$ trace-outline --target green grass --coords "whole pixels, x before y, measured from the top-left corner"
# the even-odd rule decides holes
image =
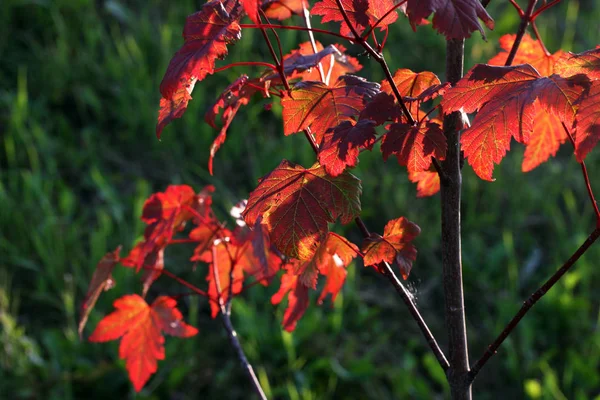
[[[143,231],[139,214],[145,197],[171,183],[188,183],[198,190],[207,183],[217,186],[216,207],[220,214],[255,187],[257,179],[274,168],[283,157],[309,167],[314,157],[302,137],[283,137],[276,102],[273,115],[259,105],[244,108],[231,126],[229,139],[217,155],[214,178],[207,173],[208,148],[216,132],[203,122],[203,113],[222,89],[242,71],[229,70],[198,84],[185,117],[167,127],[160,142],[154,136],[160,81],[172,54],[181,44],[181,32],[186,15],[194,11],[198,2],[180,0],[175,7],[161,1],[5,0],[0,3],[0,351],[0,398],[89,399],[134,397],[115,343],[91,344],[79,340],[76,331],[78,309],[94,266],[104,253],[122,243],[127,251]],[[279,399],[366,398],[433,398],[447,393],[443,373],[427,349],[413,321],[390,286],[372,270],[350,267],[347,284],[334,305],[312,306],[292,336],[280,330],[283,309],[273,307],[268,299],[275,289],[255,288],[234,303],[234,320],[247,353],[270,397]],[[580,173],[567,145],[555,159],[527,175],[520,172],[523,148],[517,144],[495,173],[496,183],[483,182],[465,167],[463,207],[463,252],[471,359],[477,358],[531,292],[581,244],[595,223]],[[593,247],[569,274],[530,313],[475,382],[476,398],[589,399],[600,394],[600,323],[597,262],[600,248]],[[382,231],[385,221],[403,215],[418,223],[424,232],[418,240],[419,256],[409,283],[433,332],[445,346],[439,236],[439,197],[416,199],[414,186],[408,182],[405,170],[392,161],[383,164],[379,152],[365,153],[355,173],[364,181],[364,216],[372,230]],[[195,339],[167,339],[167,357],[139,399],[246,398],[250,389],[218,321],[210,320],[207,302],[191,297],[182,304],[188,320],[201,330]],[[597,22],[600,12],[591,0],[559,4],[539,25],[550,49],[585,50],[598,44]],[[444,39],[424,26],[414,35],[403,18],[394,26],[387,52],[392,70],[402,67],[443,73]],[[517,15],[503,2],[492,1],[490,11],[498,24],[485,43],[476,33],[467,45],[468,66],[493,56],[499,35],[516,31]],[[141,288],[129,269],[115,273],[116,288],[104,293],[90,319],[88,330],[110,309],[113,299]],[[243,39],[231,49],[229,61],[269,58],[265,47],[256,46],[259,36],[245,31]],[[204,270],[191,271],[184,254],[168,253],[167,268],[202,286]],[[179,292],[180,288],[164,278],[155,284],[150,295]],[[594,152],[587,161],[594,187],[600,170],[600,160]],[[280,35],[287,50],[306,38],[293,31]],[[372,61],[361,55],[361,62],[374,71],[371,79],[382,79]],[[350,225],[339,229],[359,243],[359,233]]]

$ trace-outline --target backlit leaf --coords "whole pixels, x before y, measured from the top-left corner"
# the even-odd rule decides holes
[[[575,140],[576,146],[576,155],[578,161],[583,161],[587,155],[600,140],[600,81],[597,80],[593,82],[590,90],[586,97],[582,100],[577,114]]]
[[[176,307],[176,300],[163,296],[156,299],[150,307],[143,298],[137,295],[126,295],[114,302],[115,311],[102,319],[89,339],[93,342],[103,342],[121,338],[119,350],[119,357],[125,360],[130,379],[136,391],[140,391],[153,373],[157,371],[157,360],[165,359],[164,338],[162,332],[181,337],[189,337],[197,334],[197,329],[184,323],[182,315]]]
[[[409,180],[414,183],[417,183],[417,197],[426,197],[431,196],[435,194],[440,191],[440,183],[439,174],[434,170],[430,170],[422,172],[417,172],[409,173]]]
[[[549,156],[555,156],[561,144],[565,142],[567,136],[558,117],[545,111],[544,109],[539,108],[536,112],[534,123],[534,128],[530,136],[529,142],[527,143],[522,166],[522,171],[526,172],[530,171],[538,166],[542,163],[548,160]]]
[[[303,11],[303,2],[305,3],[305,7],[308,8],[308,3],[304,0],[267,0],[262,2],[262,7],[268,19],[284,20],[289,18],[293,15],[302,15]]]
[[[432,157],[442,160],[445,159],[447,144],[445,136],[441,128],[437,123],[431,122],[427,122],[415,127],[405,123],[398,123],[390,125],[388,133],[384,136],[381,147],[384,160],[393,154],[396,156],[400,165],[406,166],[409,172],[423,172],[428,170],[432,162]]]
[[[572,76],[578,74],[585,74],[591,79],[595,80],[600,79],[600,47],[577,54],[571,53],[564,54],[557,62],[555,66],[555,73],[556,73],[564,77]]]
[[[368,27],[375,24],[384,14],[394,6],[393,0],[340,0],[349,19],[356,31],[360,34]],[[340,33],[345,36],[353,36],[351,30],[346,23],[344,18],[338,7],[336,0],[323,0],[316,3],[312,9],[311,14],[323,16],[322,22],[341,22],[341,26]],[[384,30],[398,18],[397,12],[393,10],[378,26],[379,30]]]
[[[336,177],[332,177],[327,174],[325,168],[317,164],[307,169],[284,159],[275,170],[260,180],[259,185],[250,195],[247,206],[243,214],[245,221],[252,228],[262,215],[262,223],[267,226],[272,243],[285,255],[303,260],[311,259],[319,245],[322,236],[328,232],[328,223],[332,223],[339,217],[344,224],[351,222],[360,212],[360,195],[362,190],[359,179],[346,172]]]
[[[364,105],[369,100],[379,91],[379,85],[351,75],[345,75],[340,77],[336,83],[330,87],[320,82],[300,82],[295,85],[292,92],[292,97],[286,95],[282,101],[284,126],[284,134],[288,135],[296,133],[309,127],[319,143],[328,129],[337,126],[342,122],[351,120],[360,113]]]
[[[286,294],[288,295],[288,303],[282,323],[283,327],[286,331],[291,332],[295,329],[298,320],[301,318],[308,307],[309,303],[308,290],[309,288],[302,283],[292,268],[288,268],[288,269],[281,279],[281,284],[278,292],[273,295],[271,299],[272,304],[276,305],[282,301]]]
[[[385,225],[383,237],[373,233],[370,238],[365,239],[363,244],[364,262],[365,266],[375,265],[385,261],[389,263],[397,262],[401,270],[404,279],[407,279],[409,273],[412,267],[412,263],[416,258],[417,250],[411,242],[420,234],[420,228],[415,224],[409,221],[405,217],[401,217],[390,221]]]

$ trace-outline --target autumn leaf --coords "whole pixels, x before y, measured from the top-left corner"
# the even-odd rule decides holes
[[[119,253],[120,255],[121,246],[118,246],[115,250],[104,255],[102,259],[99,261],[93,274],[84,300],[82,306],[81,315],[78,327],[78,330],[80,337],[87,322],[89,315],[102,291],[108,290],[114,286],[114,281],[112,277],[112,271],[120,259]]]
[[[462,39],[470,37],[471,33],[476,30],[480,31],[481,35],[485,38],[485,33],[479,21],[480,18],[490,30],[494,28],[494,22],[480,2],[479,0],[407,0],[406,13],[413,28],[421,24],[423,19],[427,18],[434,12],[433,27],[441,33],[445,35],[447,39]]]
[[[328,223],[332,223],[339,217],[344,224],[351,222],[360,212],[360,195],[362,191],[359,179],[346,172],[336,177],[329,176],[324,168],[318,163],[307,169],[284,159],[275,170],[260,180],[259,185],[250,195],[247,206],[243,213],[244,218],[249,227],[254,227],[258,220],[262,215],[262,223],[267,226],[273,244],[285,255],[303,260],[311,259],[319,245],[322,236],[328,232]]]
[[[126,295],[114,302],[115,311],[102,319],[89,339],[92,342],[104,342],[121,338],[119,350],[119,357],[125,360],[130,379],[136,391],[140,391],[153,373],[157,371],[157,360],[165,359],[164,339],[163,332],[177,337],[189,337],[197,334],[197,329],[183,322],[183,317],[181,313],[176,307],[176,301],[172,298],[164,296],[158,297],[150,307],[143,298],[138,295]]]
[[[409,221],[405,217],[401,217],[390,221],[385,225],[383,237],[374,233],[364,241],[362,249],[364,254],[364,265],[367,266],[375,265],[385,261],[389,263],[397,262],[399,266],[404,279],[407,279],[413,263],[416,258],[417,250],[411,242],[420,234],[420,228],[415,224]]]
[[[270,298],[273,305],[279,304],[287,293],[288,303],[282,323],[284,329],[289,332],[292,332],[295,328],[298,321],[303,315],[308,307],[309,303],[308,290],[309,288],[302,283],[292,268],[288,268],[285,274],[282,275],[280,289]]]
[[[562,55],[562,56],[557,62],[555,66],[555,72],[563,77],[567,77],[579,74],[586,74],[591,80],[596,80],[600,79],[600,47],[577,54],[573,53],[567,53]]]
[[[558,50],[555,54],[546,54],[540,42],[533,39],[527,32],[522,38],[516,54],[512,63],[513,65],[524,64],[529,64],[535,68],[542,76],[551,76],[554,72],[554,66],[558,59],[565,54],[562,50]],[[515,34],[508,34],[501,37],[499,40],[502,51],[488,61],[488,65],[504,66],[507,60],[514,43],[516,36]]]
[[[349,121],[345,121],[325,134],[322,142],[319,147],[318,158],[320,164],[324,166],[328,174],[334,177],[338,176],[343,173],[346,167],[355,167],[358,162],[358,158],[361,148],[371,149],[375,141],[376,135],[375,126],[375,122],[368,120],[361,120],[356,123]]]
[[[286,95],[282,100],[284,127],[284,134],[288,135],[296,133],[310,127],[319,144],[327,130],[336,126],[345,121],[349,121],[359,114],[363,107],[379,90],[379,85],[351,75],[345,75],[340,77],[334,85],[328,86],[321,82],[300,82],[295,85],[292,92],[292,97]]]
[[[293,15],[302,15],[303,11],[303,3],[306,8],[308,8],[308,4],[303,0],[267,0],[262,2],[262,7],[265,13],[266,17],[270,19],[283,20],[290,18]]]
[[[465,131],[461,137],[461,143],[465,156],[474,170],[482,179],[491,180],[494,164],[500,163],[510,146],[511,137],[522,143],[527,143],[534,128],[534,122],[536,115],[535,99],[543,110],[555,116],[568,126],[572,126],[577,108],[575,103],[583,92],[589,87],[589,80],[582,75],[565,78],[555,75],[548,77],[541,77],[535,69],[528,65],[505,67],[489,66],[480,64],[471,69],[456,85],[447,92],[441,104],[445,112],[462,111],[469,113],[480,110],[471,127]]]
[[[212,0],[202,6],[201,10],[187,17],[183,35],[185,41],[183,46],[173,57],[168,67],[160,86],[162,97],[156,133],[160,136],[165,125],[175,118],[180,118],[184,112],[191,97],[190,94],[196,82],[201,81],[209,74],[214,73],[215,60],[224,58],[227,54],[227,45],[240,39],[241,35],[241,28],[238,21],[241,16],[238,0]]]
[[[385,92],[380,92],[371,99],[365,106],[359,115],[359,119],[362,120],[366,119],[374,121],[376,125],[380,125],[388,121],[398,121],[402,115],[402,111],[394,96]]]
[[[212,319],[216,317],[220,311],[220,304],[226,305],[228,301],[230,292],[233,297],[241,292],[243,285],[243,271],[242,264],[238,261],[241,255],[241,249],[238,247],[227,242],[226,238],[216,240],[209,253],[211,258],[205,261],[209,263],[209,271],[206,278],[209,284],[208,294],[210,299],[211,315]]]
[[[429,170],[422,172],[415,172],[409,173],[409,180],[414,183],[417,183],[417,197],[426,197],[434,195],[440,191],[440,183],[439,174],[434,170]]]
[[[368,27],[375,24],[388,11],[395,6],[392,0],[341,0],[341,3],[351,23],[359,35]],[[351,29],[347,25],[343,16],[337,4],[336,0],[323,0],[316,3],[311,11],[311,14],[323,16],[322,23],[331,22],[341,22],[341,26],[340,33],[345,36],[353,36]],[[395,22],[398,17],[397,12],[393,11],[377,25],[380,30],[386,30],[387,26]]]
[[[239,0],[243,7],[245,12],[254,24],[259,24],[260,22],[258,11],[259,7],[259,1],[261,0]]]
[[[335,234],[329,233],[326,239],[320,246],[314,258],[314,262],[320,274],[326,277],[326,282],[317,301],[321,305],[329,293],[333,304],[344,283],[347,275],[347,267],[359,253],[359,248],[345,238]]]
[[[565,142],[567,136],[558,117],[552,114],[547,112],[538,105],[535,106],[538,107],[534,121],[534,128],[530,136],[529,142],[526,145],[522,167],[522,171],[526,172],[530,171],[546,161],[551,156],[555,156],[561,144]]]
[[[430,168],[432,161],[432,157],[442,160],[445,159],[447,144],[445,136],[440,126],[434,122],[427,122],[417,126],[412,126],[405,123],[398,123],[390,125],[388,132],[383,138],[381,149],[385,161],[390,155],[394,154],[397,158],[399,165],[407,166],[408,172],[422,172],[426,171]]]
[[[316,53],[314,53],[311,48],[311,52],[296,50],[284,57],[283,62],[283,70],[288,79],[293,79],[302,76],[302,73],[315,67],[326,57],[335,54],[342,55],[334,45],[330,45],[321,49]],[[261,78],[264,80],[270,80],[279,77],[279,73],[274,73]]]
[[[600,140],[600,80],[593,81],[590,91],[585,98],[581,101],[577,115],[575,139],[576,157],[579,162],[583,161],[587,155]]]

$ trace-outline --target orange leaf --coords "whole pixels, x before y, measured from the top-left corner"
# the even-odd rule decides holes
[[[417,197],[426,197],[431,196],[435,194],[440,191],[440,183],[439,174],[435,171],[428,170],[423,172],[415,172],[409,173],[409,180],[414,183],[417,183]]]
[[[384,14],[394,6],[393,0],[342,0],[341,2],[348,17],[355,30],[360,34],[369,26],[376,23]],[[353,36],[353,35],[337,5],[336,0],[323,0],[316,3],[312,9],[311,14],[323,16],[322,23],[334,21],[335,22],[341,22],[341,26],[340,33],[345,36]],[[380,30],[384,30],[398,18],[397,12],[393,10],[378,26]]]
[[[265,15],[270,19],[284,20],[289,18],[293,15],[302,15],[303,11],[303,2],[308,9],[308,4],[303,0],[267,0],[262,2],[262,7],[265,12]]]
[[[297,322],[302,316],[308,307],[309,303],[308,291],[308,287],[302,283],[294,272],[293,268],[288,268],[287,272],[282,276],[280,289],[272,296],[271,301],[274,305],[279,304],[287,293],[288,297],[288,303],[282,323],[283,326],[286,331],[291,332],[295,329]]]
[[[365,239],[363,246],[364,258],[364,262],[365,266],[375,265],[381,262],[385,261],[389,263],[397,262],[400,267],[403,278],[407,279],[409,273],[412,267],[412,263],[416,258],[417,250],[411,242],[420,234],[420,228],[415,224],[403,217],[388,222],[385,227],[383,237],[373,233],[370,238]]]
[[[102,319],[89,339],[93,342],[103,342],[121,338],[119,353],[120,358],[125,360],[130,379],[136,391],[140,391],[153,373],[157,371],[157,360],[165,359],[164,338],[161,332],[180,337],[189,337],[197,334],[197,329],[182,322],[182,315],[176,307],[176,300],[163,296],[156,299],[150,307],[143,298],[137,295],[126,295],[114,302],[115,311]]]
[[[567,136],[563,128],[559,119],[555,115],[551,114],[540,108],[537,111],[534,122],[534,129],[527,144],[522,165],[522,172],[528,172],[535,168],[547,160],[551,156],[555,156],[561,144],[565,142]]]
[[[360,212],[360,195],[362,190],[359,179],[346,172],[336,177],[327,176],[325,168],[317,164],[308,169],[284,159],[275,170],[261,179],[259,185],[250,195],[247,206],[243,213],[244,219],[249,226],[253,227],[262,215],[262,222],[268,229],[272,242],[285,255],[307,261],[312,258],[323,235],[328,232],[328,224],[340,218],[342,223],[350,223]]]
[[[119,254],[122,246],[118,246],[115,250],[104,255],[97,265],[89,285],[82,307],[82,311],[78,328],[78,330],[80,337],[86,324],[90,313],[99,297],[100,293],[104,290],[108,290],[114,286],[114,281],[112,277],[112,271],[120,259]]]
[[[556,62],[564,53],[561,49],[553,54],[546,54],[540,42],[532,38],[529,34],[525,34],[522,39],[512,64],[514,65],[521,64],[529,64],[535,68],[539,72],[541,76],[551,76],[554,72],[554,66]],[[500,45],[503,51],[498,54],[489,60],[488,64],[493,65],[504,66],[514,43],[516,36],[515,34],[508,34],[503,36],[499,39]]]
[[[579,105],[579,109],[577,114],[575,142],[576,142],[576,155],[579,162],[583,161],[587,155],[600,140],[600,81],[594,81],[589,92]]]
[[[577,54],[571,53],[563,54],[562,56],[557,62],[555,66],[555,73],[556,73],[564,77],[572,76],[578,74],[586,74],[591,80],[596,80],[600,79],[600,47]]]
[[[500,67],[484,65],[477,65],[451,89],[447,92],[441,104],[445,112],[462,111],[469,113],[480,110],[472,125],[462,134],[461,143],[465,156],[474,170],[483,179],[491,181],[494,164],[500,163],[510,146],[511,137],[522,143],[527,143],[534,128],[534,120],[536,116],[535,99],[543,110],[555,116],[568,126],[572,126],[576,110],[576,102],[580,96],[590,85],[589,80],[582,75],[577,75],[570,78],[563,78],[557,75],[543,77],[530,65],[525,64],[509,67]]]

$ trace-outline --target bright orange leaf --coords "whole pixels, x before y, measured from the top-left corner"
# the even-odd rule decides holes
[[[126,295],[114,302],[115,311],[102,319],[89,339],[92,342],[104,342],[121,338],[119,350],[119,357],[125,360],[130,379],[136,391],[140,391],[153,373],[157,371],[157,360],[165,359],[164,339],[163,332],[177,337],[189,337],[197,334],[197,329],[183,322],[183,317],[181,313],[176,307],[176,301],[172,298],[164,296],[158,297],[150,307],[143,298],[138,295]]]
[[[359,35],[368,27],[375,24],[386,12],[393,8],[394,4],[392,0],[340,0],[351,23]],[[340,34],[352,37],[353,35],[338,7],[336,0],[323,0],[316,3],[311,11],[311,14],[323,16],[322,22],[341,22]],[[387,26],[395,22],[398,17],[397,12],[393,11],[377,26],[381,30],[386,30]]]
[[[407,279],[417,254],[417,250],[411,242],[420,234],[420,228],[415,224],[411,222],[404,217],[390,221],[385,225],[383,237],[373,233],[370,238],[365,239],[363,244],[364,262],[365,266],[375,265],[385,261],[389,263],[397,262],[399,266],[404,279]]]
[[[526,148],[522,165],[522,171],[526,172],[530,171],[546,161],[551,156],[555,156],[561,144],[565,142],[567,136],[558,117],[553,114],[547,112],[536,104],[537,109],[534,124],[534,128],[530,136],[529,142],[526,144]]]
[[[596,80],[600,79],[600,47],[577,54],[573,53],[566,53],[558,60],[555,66],[555,73],[556,73],[564,77],[572,76],[578,74],[586,74],[591,80]]]
[[[417,172],[409,173],[409,180],[414,183],[417,183],[417,197],[426,197],[434,195],[440,191],[440,183],[439,174],[434,170],[429,170],[422,172]]]

